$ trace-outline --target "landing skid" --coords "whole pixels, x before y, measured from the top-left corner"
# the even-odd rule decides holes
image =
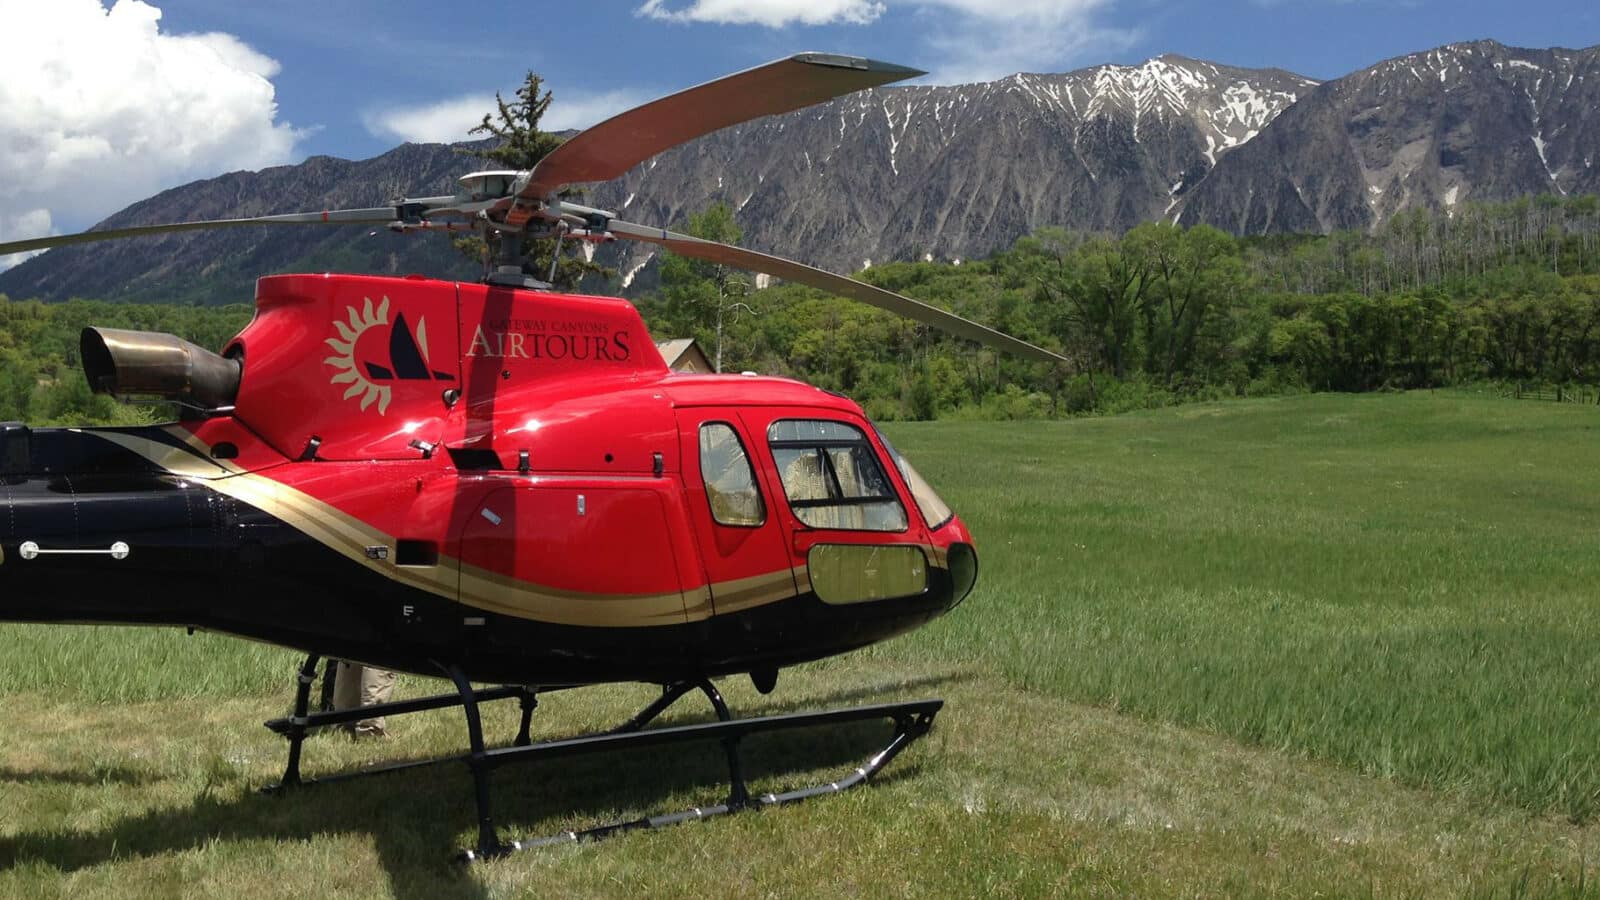
[[[776,806],[843,791],[868,781],[914,740],[927,733],[944,702],[938,699],[862,706],[833,710],[735,719],[709,678],[663,684],[663,695],[615,730],[580,737],[532,743],[528,731],[539,693],[564,688],[504,687],[476,691],[456,666],[442,667],[455,684],[456,692],[335,712],[309,712],[310,690],[320,657],[311,655],[300,670],[293,716],[264,723],[268,728],[289,738],[289,756],[282,782],[264,790],[278,791],[412,769],[447,762],[466,762],[473,777],[479,832],[477,846],[458,855],[465,862],[518,851],[611,836],[626,831],[660,827],[767,806]],[[722,743],[728,766],[729,793],[722,803],[681,812],[640,818],[529,840],[501,841],[491,815],[491,773],[502,766],[536,760],[716,739]],[[470,752],[333,775],[312,780],[301,778],[299,767],[304,736],[312,729],[381,715],[386,716],[461,706],[466,716]],[[779,793],[750,795],[744,776],[739,742],[753,734],[887,718],[895,724],[891,741],[848,776],[835,782]],[[518,736],[511,746],[490,748],[484,742],[479,708],[482,703],[513,698],[520,700],[522,713]],[[684,696],[696,690],[705,695],[717,713],[718,722],[649,729],[644,727]]]

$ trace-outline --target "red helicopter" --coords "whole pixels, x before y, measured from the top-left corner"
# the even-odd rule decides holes
[[[377,224],[399,231],[479,230],[501,250],[483,283],[328,274],[261,277],[254,320],[217,355],[171,335],[90,328],[80,338],[85,375],[96,392],[177,401],[181,421],[151,427],[42,429],[0,424],[6,516],[0,526],[0,621],[151,624],[216,630],[306,651],[291,716],[267,724],[290,739],[282,786],[302,785],[299,760],[308,729],[369,716],[462,706],[470,750],[462,756],[474,778],[480,836],[467,858],[798,800],[861,784],[930,727],[941,700],[734,719],[710,679],[739,673],[770,692],[781,668],[859,648],[917,627],[957,605],[974,588],[978,559],[963,523],[849,399],[789,379],[671,373],[632,304],[622,299],[562,294],[524,274],[521,234],[537,228],[563,239],[647,241],[686,255],[820,287],[1027,357],[1060,361],[1060,356],[923,303],[789,260],[637,224],[557,197],[566,185],[614,179],[660,151],[720,128],[923,73],[867,59],[802,53],[660,99],[578,133],[530,170],[470,173],[456,196],[396,200],[391,206],[103,230],[0,244],[0,254],[139,235],[260,224]],[[528,841],[502,841],[490,815],[490,773],[506,764],[564,755],[700,739],[724,743],[731,794],[719,805]],[[737,743],[748,734],[866,719],[893,721],[890,743],[847,779],[818,787],[754,797],[745,785]],[[610,733],[532,744],[529,721],[539,693],[623,680],[662,685],[662,697]],[[456,692],[351,711],[312,712],[309,690],[324,655],[453,680]],[[478,705],[512,697],[522,702],[521,730],[510,747],[485,744]],[[692,690],[707,695],[718,722],[666,728],[643,727]]]

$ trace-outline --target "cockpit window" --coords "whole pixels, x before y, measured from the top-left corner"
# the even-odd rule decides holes
[[[954,516],[953,510],[942,500],[932,487],[911,465],[879,429],[877,433],[880,441],[889,452],[907,485],[913,494],[913,498],[930,530],[936,530],[951,520]]]
[[[791,508],[802,523],[815,528],[896,532],[908,529],[907,515],[863,431],[849,424],[823,420],[780,420],[769,428],[769,443]]]

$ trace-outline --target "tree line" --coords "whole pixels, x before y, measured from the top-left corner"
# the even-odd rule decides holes
[[[1462,204],[1449,212],[1407,212],[1375,232],[1241,239],[1209,227],[1146,223],[1118,237],[1043,229],[989,259],[956,263],[898,263],[874,267],[856,277],[943,307],[1062,353],[1070,363],[1049,365],[1007,359],[892,316],[791,284],[739,296],[741,314],[725,324],[721,338],[728,368],[788,374],[850,394],[880,418],[1047,416],[1163,405],[1186,400],[1310,390],[1356,391],[1425,388],[1485,382],[1600,384],[1600,201],[1546,197],[1501,204]],[[700,263],[665,262],[661,289],[640,303],[657,332],[695,337],[710,350],[718,340],[710,318],[728,299]],[[717,223],[727,239],[726,209],[690,218],[691,234]]]
[[[202,307],[156,304],[124,304],[79,300],[57,303],[10,300],[0,293],[0,421],[23,421],[36,425],[62,425],[96,423],[133,424],[152,421],[172,412],[169,408],[125,405],[108,397],[92,394],[81,368],[79,338],[81,330],[88,325],[174,333],[210,349],[219,349],[249,322],[254,309],[242,304],[218,307]]]
[[[636,300],[656,338],[693,337],[726,369],[792,376],[854,397],[877,419],[1018,418],[1119,411],[1203,399],[1310,391],[1361,391],[1439,387],[1487,382],[1600,386],[1600,202],[1586,196],[1460,206],[1452,213],[1408,213],[1374,233],[1240,239],[1209,227],[1148,223],[1117,237],[1043,229],[988,259],[953,263],[894,263],[865,269],[858,278],[946,308],[1058,352],[1070,362],[1052,365],[1010,358],[881,311],[793,284],[757,290],[753,279],[701,261],[669,256],[662,262],[660,287]],[[42,424],[146,421],[163,410],[124,406],[89,393],[79,368],[78,331],[86,324],[170,332],[216,349],[248,322],[251,308],[116,304],[79,300],[56,304],[0,299],[0,418]],[[679,226],[708,239],[738,242],[741,233],[731,210],[714,206]]]

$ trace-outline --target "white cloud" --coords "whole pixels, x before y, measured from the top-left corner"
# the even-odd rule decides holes
[[[363,114],[362,119],[367,130],[375,136],[402,141],[445,143],[467,140],[482,136],[469,135],[469,130],[482,122],[483,116],[497,108],[494,94],[471,94],[454,98],[411,106],[386,108]],[[567,92],[552,88],[553,100],[541,123],[542,128],[551,131],[585,128],[650,99],[653,95],[633,90],[619,90],[596,93]]]
[[[108,10],[97,0],[0,0],[0,33],[6,36],[6,75],[0,79],[0,235],[17,238],[41,235],[50,229],[77,230],[159,190],[222,171],[259,168],[291,161],[302,132],[277,121],[273,78],[279,64],[229,34],[171,35],[159,31],[160,9],[138,0],[119,0]]]
[[[1135,34],[1102,26],[1098,20],[1115,0],[814,0],[686,0],[669,9],[670,0],[649,0],[635,10],[636,15],[669,21],[748,25],[778,28],[794,25],[856,24],[868,26],[893,10],[908,12],[929,52],[930,80],[941,84],[988,80],[1018,71],[1057,71],[1077,65],[1091,52],[1103,58],[1130,45]]]
[[[885,3],[874,0],[694,0],[686,8],[667,9],[667,0],[648,0],[634,12],[639,16],[677,22],[703,22],[725,24],[751,24],[777,28],[795,24],[815,26],[834,23],[869,24],[885,12]]]
[[[1104,0],[1010,0],[1004,3],[996,3],[985,0],[911,0],[911,4],[924,7],[942,8],[987,20],[1053,24],[1062,24],[1080,20],[1085,14],[1105,5]]]
[[[362,117],[364,126],[375,136],[419,143],[448,143],[470,139],[469,130],[481,122],[484,115],[495,108],[494,94],[473,94],[415,106],[390,108],[365,113]]]
[[[0,242],[52,235],[57,233],[52,224],[52,218],[49,211],[44,209],[32,209],[19,214],[0,212]],[[37,250],[29,252],[0,256],[0,273],[44,251]]]
[[[553,100],[542,123],[545,129],[555,131],[586,128],[615,115],[656,98],[660,94],[652,92],[624,89],[595,93],[563,93],[559,88],[553,91]]]
[[[1135,32],[1107,27],[1100,22],[1113,0],[1014,0],[1006,4],[993,4],[978,0],[904,0],[905,4],[917,7],[929,25],[923,40],[934,53],[929,80],[938,83],[964,83],[990,80],[1020,71],[1042,72],[1063,71],[1090,62],[1101,61],[1133,44]]]

